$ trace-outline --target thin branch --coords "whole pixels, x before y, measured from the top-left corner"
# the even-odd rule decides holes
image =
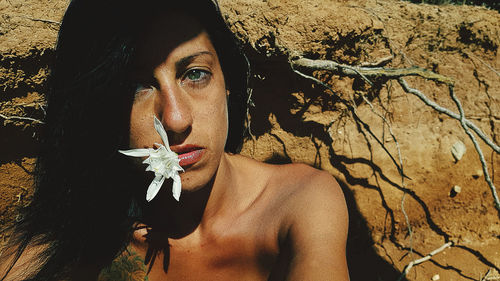
[[[363,95],[361,95],[363,99],[369,106],[371,110],[375,115],[379,116],[388,127],[391,137],[395,143],[396,145],[398,156],[399,163],[401,168],[400,169],[400,174],[402,177],[402,185],[404,188],[404,174],[403,167],[402,154],[400,148],[399,143],[396,138],[394,133],[393,132],[391,124],[388,121],[384,116],[376,111],[372,103]]]
[[[492,193],[494,200],[496,209],[500,212],[500,201],[495,187],[490,177],[486,162],[484,156],[480,147],[474,135],[470,131],[465,121],[464,111],[462,106],[455,94],[452,85],[449,88],[450,95],[452,99],[455,103],[460,113],[460,122],[465,132],[469,137],[473,143],[475,148],[477,152],[482,165],[483,172],[485,180],[488,184]]]
[[[247,91],[246,111],[246,116],[247,128],[248,132],[254,142],[256,139],[251,130],[251,122],[250,111],[250,107],[255,107],[255,105],[252,100],[252,96],[253,90],[252,88],[248,88]]]
[[[44,19],[28,17],[29,16],[23,16],[23,17],[33,21],[37,21],[47,23],[61,25],[61,22],[56,21],[48,19]]]
[[[485,275],[479,280],[482,281],[486,281],[487,280],[489,273],[490,275],[491,269],[492,268],[489,268]]]
[[[493,195],[496,209],[500,212],[500,202],[498,195],[489,175],[488,168],[481,149],[474,136],[468,129],[471,129],[488,145],[497,153],[500,153],[500,147],[491,140],[474,124],[470,120],[466,119],[463,109],[453,90],[454,83],[452,79],[418,67],[400,69],[386,68],[378,68],[358,67],[340,64],[332,61],[320,60],[312,60],[303,58],[299,58],[290,62],[292,70],[302,76],[311,79],[333,91],[327,84],[311,76],[306,75],[296,70],[295,66],[305,67],[314,70],[324,70],[331,71],[337,74],[352,77],[358,77],[360,76],[372,86],[372,82],[367,77],[382,77],[386,79],[397,79],[405,92],[415,95],[419,98],[427,105],[439,112],[447,115],[459,121],[466,133],[472,140],[481,162],[485,179]],[[446,108],[440,106],[436,103],[428,98],[421,92],[408,86],[407,82],[402,78],[405,76],[419,76],[431,80],[447,84],[450,90],[450,94],[457,106],[460,113],[458,114]],[[380,143],[382,147],[388,154],[401,172],[402,173],[401,167],[397,164],[392,156],[373,133],[368,126],[359,120],[363,124],[365,129]],[[354,107],[352,108],[353,116],[357,117]],[[401,203],[404,210],[404,195]]]
[[[409,217],[405,209],[405,205],[406,189],[404,172],[403,168],[404,168],[402,157],[402,154],[400,148],[399,143],[393,132],[391,124],[388,121],[383,115],[376,111],[372,103],[363,95],[361,95],[363,99],[369,106],[371,110],[375,115],[379,116],[388,127],[391,136],[396,145],[399,160],[401,180],[401,185],[403,188],[405,190],[401,199],[401,207],[407,226],[409,236],[410,244],[410,256],[413,252],[413,231],[410,222]]]
[[[383,77],[389,79],[398,79],[405,92],[410,93],[417,96],[426,104],[439,112],[447,115],[450,117],[460,121],[460,115],[445,108],[440,106],[428,98],[418,90],[410,88],[406,82],[401,78],[405,76],[419,76],[431,80],[447,84],[449,86],[454,84],[452,79],[419,67],[405,68],[401,69],[387,68],[382,68],[358,67],[341,64],[333,61],[323,60],[313,60],[304,58],[300,58],[295,60],[290,61],[292,68],[297,73],[294,67],[298,66],[307,68],[313,70],[326,70],[334,72],[334,73],[351,77],[357,77],[361,76],[367,83],[372,84],[368,77]],[[496,152],[500,154],[500,146],[497,145],[491,140],[473,123],[469,120],[465,119],[466,125],[470,128],[487,144]]]
[[[436,254],[441,252],[447,248],[453,245],[453,242],[447,242],[440,247],[434,250],[427,255],[419,259],[414,260],[409,263],[405,268],[403,272],[398,279],[398,281],[401,281],[408,274],[412,267],[419,264],[429,260]]]
[[[497,75],[500,76],[500,72],[495,69],[491,66],[478,57],[475,56],[470,53],[466,52],[467,55],[474,58],[478,60],[482,63],[493,72]]]
[[[500,280],[500,276],[496,275],[497,276],[490,276],[490,275],[492,272],[491,268],[489,268],[485,275],[479,280],[482,281],[487,281]]]
[[[405,221],[407,225],[408,232],[410,243],[409,251],[410,257],[412,257],[413,251],[413,231],[410,222],[409,217],[406,211],[405,206],[405,201],[406,195],[407,193],[405,188],[403,192],[403,194],[401,198],[401,209],[405,219]]]
[[[495,207],[500,213],[500,201],[495,187],[490,177],[485,159],[481,149],[474,136],[469,130],[470,127],[478,136],[496,152],[500,154],[500,148],[488,138],[485,135],[480,129],[467,119],[465,119],[465,115],[460,102],[454,93],[453,86],[449,86],[451,97],[456,104],[458,109],[459,109],[460,115],[440,106],[426,97],[423,93],[415,89],[410,88],[404,79],[400,77],[399,82],[405,92],[413,94],[420,98],[423,102],[437,111],[445,114],[455,119],[459,120],[465,132],[472,141],[480,159],[482,166],[484,177],[492,193],[494,199]]]
[[[359,122],[366,131],[377,141],[393,162],[398,170],[399,173],[405,177],[410,178],[404,174],[401,168],[390,152],[387,149],[383,143],[373,132],[368,125],[361,119],[357,113],[356,108],[344,101],[343,100],[343,104],[347,106],[350,111],[351,111],[356,122]],[[293,68],[293,65],[291,65],[294,72],[303,77],[311,80],[321,85],[327,89],[335,95],[336,95],[335,91],[327,84],[312,76],[303,73]]]
[[[440,106],[436,103],[425,96],[423,93],[416,89],[410,88],[403,78],[398,79],[398,80],[404,91],[414,95],[421,99],[425,104],[431,107],[440,113],[445,114],[452,118],[460,121],[461,119],[460,115],[445,108]],[[473,123],[466,118],[464,121],[468,128],[472,129],[484,142],[492,148],[495,152],[500,153],[500,147],[491,140]]]
[[[312,70],[327,70],[350,77],[356,77],[360,76],[366,80],[370,77],[383,77],[389,79],[395,79],[406,76],[419,76],[431,80],[447,84],[448,85],[453,85],[454,81],[450,78],[419,67],[403,68],[392,68],[352,66],[338,63],[333,61],[325,60],[313,60],[304,58],[300,58],[292,61],[293,66],[305,67]]]
[[[293,68],[293,66],[292,65],[292,70],[298,75],[311,80],[319,84],[328,89],[334,94],[336,93],[331,88],[328,84],[327,84],[316,78],[312,76],[307,75]]]
[[[0,114],[0,117],[6,120],[14,120],[31,121],[37,123],[44,124],[44,122],[40,120],[34,118],[18,116],[7,116],[3,114]]]

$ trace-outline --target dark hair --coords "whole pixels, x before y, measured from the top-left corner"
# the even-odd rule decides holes
[[[241,144],[246,114],[248,64],[233,35],[226,25],[215,2],[209,0],[173,1],[150,0],[146,1],[119,0],[72,0],[66,12],[60,30],[56,48],[54,65],[51,73],[47,115],[36,170],[35,182],[36,188],[33,203],[24,211],[22,221],[18,224],[9,245],[17,247],[13,254],[16,261],[28,245],[43,245],[46,249],[37,257],[34,266],[39,268],[25,280],[49,280],[76,279],[87,280],[89,276],[96,277],[100,269],[110,263],[129,243],[134,223],[141,220],[141,205],[145,194],[137,186],[146,186],[138,180],[137,172],[126,158],[118,154],[117,150],[128,146],[130,112],[133,100],[133,92],[126,78],[137,43],[138,35],[145,27],[138,18],[150,16],[172,8],[182,9],[199,20],[207,32],[218,54],[227,88],[230,92],[228,103],[229,117],[229,131],[225,149],[229,152],[238,152]]]

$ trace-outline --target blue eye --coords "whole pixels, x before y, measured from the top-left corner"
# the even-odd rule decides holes
[[[185,73],[185,75],[184,78],[190,80],[190,82],[195,82],[193,83],[202,82],[210,77],[211,73],[205,70],[199,69],[192,69]]]

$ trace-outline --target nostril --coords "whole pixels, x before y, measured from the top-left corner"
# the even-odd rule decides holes
[[[170,88],[162,88],[161,94],[158,99],[158,104],[156,113],[161,121],[165,129],[174,133],[179,134],[185,133],[192,124],[192,109],[189,97],[186,97],[184,92],[178,90],[177,88],[172,87]]]
[[[167,135],[169,139],[169,143],[171,146],[178,145],[182,144],[190,134],[192,130],[192,128],[193,127],[189,126],[184,131],[180,132],[173,131],[171,130],[167,130]]]
[[[192,124],[191,118],[188,114],[178,111],[174,111],[166,112],[164,111],[162,118],[162,123],[165,129],[174,133],[179,134],[186,132]]]

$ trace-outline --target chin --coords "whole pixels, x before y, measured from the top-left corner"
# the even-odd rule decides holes
[[[182,188],[181,199],[184,192],[184,195],[193,193],[204,189],[207,187],[211,187],[215,173],[215,171],[212,175],[208,174],[202,173],[202,171],[193,171],[188,170],[184,173],[181,173]]]
[[[212,185],[218,169],[220,165],[223,160],[222,153],[214,153],[213,151],[207,150],[204,154],[201,160],[193,165],[183,167],[186,171],[180,174],[182,182],[182,191],[190,192],[194,192],[208,186]]]

